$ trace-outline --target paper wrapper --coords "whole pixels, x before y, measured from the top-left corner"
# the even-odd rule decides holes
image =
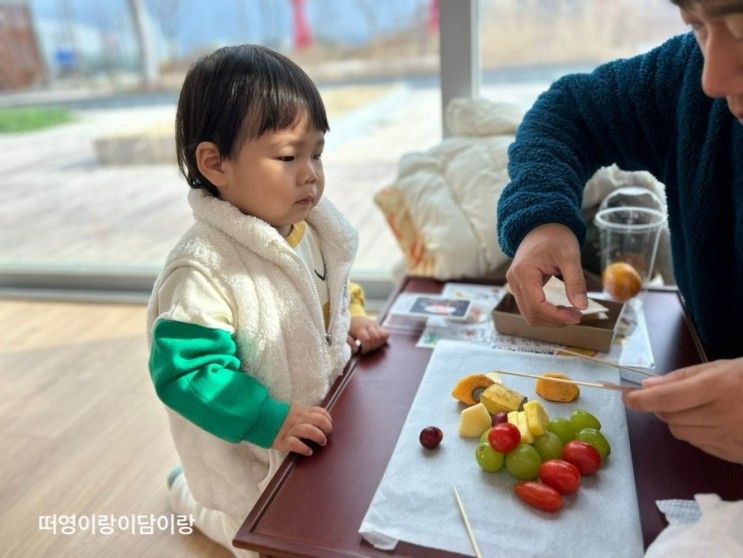
[[[582,478],[581,487],[575,495],[564,497],[564,507],[557,513],[542,512],[521,502],[512,490],[515,481],[505,469],[495,473],[481,471],[474,456],[478,440],[458,437],[459,414],[463,406],[450,396],[452,388],[461,377],[477,371],[506,370],[534,373],[558,371],[578,380],[620,382],[617,370],[578,359],[502,351],[459,342],[441,341],[436,346],[404,425],[390,461],[359,529],[360,534],[377,548],[391,550],[401,541],[474,556],[453,493],[454,484],[461,495],[479,546],[484,556],[591,556],[634,557],[643,555],[641,528],[624,409],[618,392],[582,387],[580,397],[572,403],[550,403],[535,395],[533,379],[503,376],[504,384],[543,404],[551,418],[568,415],[573,409],[582,408],[597,416],[602,424],[602,431],[611,444],[612,452],[595,476]],[[442,444],[435,451],[422,448],[418,440],[420,429],[430,425],[439,426],[445,432]]]
[[[695,494],[695,501],[679,500],[661,500],[655,502],[669,521],[669,525],[664,529],[647,549],[646,558],[677,558],[738,557],[743,556],[743,532],[741,528],[743,521],[743,500],[735,501],[723,501],[717,494]]]

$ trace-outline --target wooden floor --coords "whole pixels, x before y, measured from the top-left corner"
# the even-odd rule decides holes
[[[3,451],[0,460],[0,555],[17,558],[50,556],[61,557],[228,557],[232,554],[195,531],[190,536],[164,532],[130,534],[116,529],[111,536],[84,532],[68,535],[39,530],[39,516],[102,515],[124,516],[139,515],[169,516],[166,482],[167,473],[178,461],[168,430],[166,416],[152,389],[146,363],[144,306],[10,301],[0,299],[0,432]]]

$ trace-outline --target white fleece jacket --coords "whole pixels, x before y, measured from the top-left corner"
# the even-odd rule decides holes
[[[275,229],[260,219],[242,214],[237,208],[200,190],[192,190],[188,196],[196,222],[183,236],[168,257],[163,271],[154,286],[147,317],[148,337],[152,343],[152,329],[162,311],[158,303],[158,289],[172,271],[183,266],[191,266],[210,278],[232,310],[234,335],[242,369],[266,386],[274,399],[311,405],[319,404],[350,358],[350,349],[346,341],[350,321],[347,289],[350,267],[357,248],[357,233],[328,200],[322,199],[305,219],[315,230],[326,265],[330,304],[330,318],[326,332],[321,305],[310,270]],[[231,444],[201,429],[169,408],[171,432],[188,482],[195,499],[203,505],[241,519],[246,516],[286,455],[276,450],[267,450],[246,442]]]

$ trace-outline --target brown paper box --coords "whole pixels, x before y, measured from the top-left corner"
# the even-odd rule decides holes
[[[610,350],[613,338],[624,304],[619,302],[604,300],[597,300],[608,309],[608,319],[600,320],[591,320],[587,318],[579,324],[562,327],[531,326],[527,324],[525,318],[520,314],[514,297],[508,292],[495,308],[492,313],[495,330],[502,334],[517,336],[571,346],[606,352]]]

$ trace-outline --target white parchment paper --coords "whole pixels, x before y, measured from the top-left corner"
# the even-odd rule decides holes
[[[504,384],[540,401],[552,418],[567,415],[575,408],[583,408],[596,415],[613,451],[594,477],[583,477],[581,487],[575,495],[566,497],[564,506],[558,513],[547,513],[525,505],[513,493],[514,480],[504,468],[495,474],[481,471],[474,457],[477,440],[461,438],[457,435],[461,404],[451,397],[451,390],[458,379],[472,372],[498,369],[535,373],[558,371],[580,380],[619,382],[618,371],[579,359],[503,351],[455,341],[441,341],[436,346],[404,425],[391,459],[359,529],[361,535],[377,548],[393,549],[399,540],[474,556],[454,498],[453,485],[459,490],[483,556],[534,556],[589,557],[593,556],[634,557],[643,555],[643,545],[624,408],[618,392],[582,387],[579,399],[569,404],[545,402],[534,393],[534,380],[503,376]],[[444,433],[443,443],[434,451],[422,449],[418,441],[419,431],[430,424],[440,427]]]

